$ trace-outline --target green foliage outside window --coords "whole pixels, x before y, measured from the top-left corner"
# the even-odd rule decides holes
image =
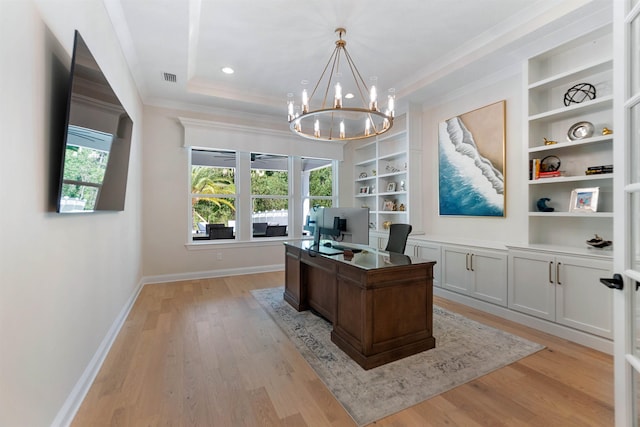
[[[332,196],[332,169],[330,166],[311,171],[309,175],[309,196]],[[332,207],[332,200],[317,200],[313,200],[313,206]]]
[[[236,190],[235,183],[235,170],[232,168],[219,168],[199,166],[194,166],[192,169],[191,183],[192,187],[192,194],[235,195]],[[228,220],[235,220],[235,198],[213,197],[208,197],[204,198],[192,198],[193,218],[194,229],[198,222],[215,223],[221,223],[228,224]]]

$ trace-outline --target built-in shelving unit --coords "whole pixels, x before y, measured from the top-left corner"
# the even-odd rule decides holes
[[[610,25],[598,29],[549,51],[529,59],[525,65],[527,107],[526,114],[527,165],[522,173],[526,173],[532,160],[553,156],[559,159],[561,176],[528,180],[529,243],[543,245],[586,248],[585,241],[597,234],[608,240],[612,237],[614,210],[612,192],[613,174],[586,175],[586,171],[589,167],[613,165],[613,134],[603,134],[604,127],[615,131],[613,120],[612,73],[612,39]],[[574,189],[597,188],[599,193],[596,212],[575,212],[570,209],[571,194]],[[589,83],[596,88],[596,98],[578,103],[564,104],[565,93],[578,83]],[[578,122],[590,122],[594,129],[593,136],[570,140],[568,133],[571,127]],[[537,201],[542,198],[549,198],[547,205],[554,208],[554,212],[540,212],[537,207]],[[545,146],[545,139],[558,142]]]
[[[365,141],[353,145],[354,183],[354,206],[370,207],[370,228],[374,231],[386,231],[386,225],[393,223],[411,223],[412,218],[419,220],[416,211],[418,203],[414,203],[411,199],[417,199],[420,190],[419,167],[421,159],[420,150],[411,149],[411,132],[407,117],[410,113],[404,113],[394,118],[394,126],[389,132],[370,141]],[[414,223],[414,230],[418,229]]]

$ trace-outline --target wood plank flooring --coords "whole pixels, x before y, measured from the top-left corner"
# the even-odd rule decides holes
[[[277,272],[144,286],[141,293],[73,422],[73,427],[96,426],[356,426],[353,420],[323,384],[279,328],[251,295],[249,290],[278,286],[284,284],[284,272]],[[378,426],[613,426],[613,370],[610,356],[447,300],[435,297],[435,303],[471,318],[543,344],[546,349],[515,363],[374,423]]]

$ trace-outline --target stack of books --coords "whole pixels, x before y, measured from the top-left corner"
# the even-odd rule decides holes
[[[586,171],[585,172],[586,175],[591,175],[602,174],[613,173],[613,165],[603,165],[599,166],[596,166],[588,167]]]
[[[562,176],[562,172],[558,170],[554,171],[545,171],[541,170],[541,159],[529,159],[529,180],[535,180],[543,178],[558,177]]]

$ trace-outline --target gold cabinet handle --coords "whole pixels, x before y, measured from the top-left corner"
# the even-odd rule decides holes
[[[559,261],[556,265],[556,282],[558,285],[562,285],[562,284],[560,280],[560,268],[561,264]]]

